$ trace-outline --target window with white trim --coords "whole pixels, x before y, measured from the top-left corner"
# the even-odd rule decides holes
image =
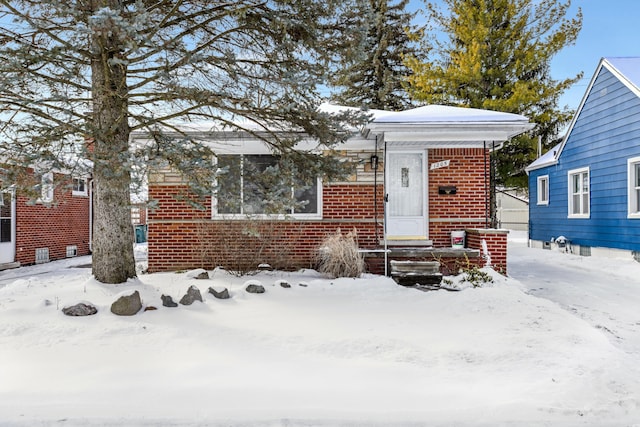
[[[41,191],[40,199],[39,201],[43,203],[49,203],[53,202],[54,195],[53,173],[49,172],[42,175],[41,178],[40,193]]]
[[[221,215],[277,215],[318,216],[320,212],[320,186],[317,179],[306,183],[294,172],[288,171],[282,165],[279,157],[272,155],[253,155],[245,154],[241,155],[217,155],[217,192],[214,198],[214,214]]]
[[[87,182],[86,178],[73,178],[72,181],[72,195],[79,196],[84,196],[88,195],[87,186]]]
[[[582,168],[580,169],[575,169],[568,172],[568,218],[588,218],[590,213],[590,185],[589,168]]]
[[[537,177],[537,205],[549,205],[549,176],[547,175]]]
[[[636,157],[634,158],[628,159],[628,218],[640,218],[640,157]]]

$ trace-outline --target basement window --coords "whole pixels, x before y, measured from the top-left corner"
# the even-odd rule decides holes
[[[35,251],[35,260],[36,264],[46,263],[50,261],[49,256],[49,248],[37,248]]]
[[[66,257],[76,257],[77,255],[77,247],[76,245],[66,246]]]

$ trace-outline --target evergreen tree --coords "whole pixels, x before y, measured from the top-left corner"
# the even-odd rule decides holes
[[[322,148],[328,149],[348,136],[348,128],[329,115],[317,112],[317,84],[323,82],[331,53],[338,47],[336,41],[346,38],[337,22],[341,7],[349,8],[348,2],[333,0],[241,0],[230,2],[214,2],[203,0],[158,1],[138,0],[1,0],[0,5],[0,158],[3,162],[2,187],[11,185],[20,166],[72,171],[80,165],[69,160],[80,157],[91,158],[94,189],[93,273],[98,281],[118,284],[136,275],[131,241],[130,190],[133,171],[150,165],[167,163],[183,172],[195,191],[210,192],[215,168],[211,167],[212,152],[208,147],[184,134],[179,139],[167,137],[167,131],[180,133],[175,120],[215,121],[221,128],[244,130],[238,119],[252,124],[245,130],[263,139],[279,154],[294,153],[295,137],[285,138],[272,130],[298,128],[317,138]],[[306,173],[338,173],[337,161],[311,153],[298,153],[296,159]],[[147,131],[151,140],[146,146],[130,147],[131,131]]]
[[[403,63],[406,56],[421,57],[417,44],[422,31],[412,23],[413,16],[405,10],[410,0],[403,0],[391,5],[389,0],[356,0],[356,5],[345,17],[344,25],[357,30],[342,53],[340,67],[336,70],[332,83],[337,89],[331,100],[343,105],[376,109],[403,110],[410,106],[410,100],[405,87],[406,79],[412,71]]]
[[[574,43],[582,26],[581,10],[571,19],[566,17],[571,0],[561,3],[557,0],[442,0],[449,12],[444,12],[431,2],[426,2],[429,20],[446,35],[445,39],[439,39],[435,36],[425,40],[426,49],[432,49],[437,56],[427,62],[414,58],[407,59],[407,64],[415,73],[409,77],[410,93],[415,100],[428,103],[454,105],[494,110],[526,115],[538,125],[531,133],[513,139],[497,152],[498,184],[524,188],[528,185],[524,168],[535,159],[539,136],[545,149],[555,144],[559,130],[569,122],[573,112],[558,106],[560,95],[583,75],[557,81],[550,76],[550,61],[563,48]]]

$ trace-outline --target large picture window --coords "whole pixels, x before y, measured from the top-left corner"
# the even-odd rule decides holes
[[[588,218],[590,211],[590,185],[589,168],[582,168],[569,171],[568,176],[569,185],[568,204],[569,218]]]
[[[640,157],[636,157],[628,160],[628,218],[640,218]]]
[[[221,215],[318,215],[320,211],[318,180],[314,178],[313,182],[305,182],[296,173],[294,168],[288,167],[283,163],[279,157],[271,155],[218,155],[217,160],[217,194],[214,212]]]

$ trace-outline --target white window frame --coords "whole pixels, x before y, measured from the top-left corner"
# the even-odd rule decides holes
[[[86,178],[78,177],[72,177],[72,195],[75,196],[87,196],[88,194],[88,181]],[[84,190],[82,191],[76,190],[76,181],[81,181],[85,184],[83,186]]]
[[[636,171],[636,166],[640,166],[640,156],[628,159],[627,177],[628,195],[628,213],[627,217],[630,219],[640,219],[640,186],[635,186],[638,182],[638,178],[635,173]]]
[[[580,168],[571,170],[567,172],[568,182],[568,218],[590,218],[591,206],[590,194],[591,190],[590,186],[591,176],[589,167]],[[573,192],[573,177],[579,174],[581,183],[583,182],[585,172],[588,176],[587,187],[586,193],[581,184],[579,191],[576,193]],[[580,205],[580,213],[573,213],[574,209],[573,196],[579,195]],[[587,210],[585,214],[585,207],[583,203],[585,194],[587,195],[588,203]]]
[[[313,213],[294,213],[271,215],[273,214],[260,214],[238,213],[218,213],[218,199],[216,194],[213,194],[212,199],[212,219],[223,220],[231,219],[244,220],[248,218],[255,219],[284,219],[288,218],[297,219],[322,219],[323,206],[322,201],[323,188],[322,185],[322,181],[319,177],[317,180],[317,212]],[[250,152],[244,152],[240,153],[233,153],[228,155],[239,156],[264,155],[272,155],[274,154],[261,152],[256,153]],[[214,157],[214,167],[217,167],[217,158]],[[217,182],[214,182],[214,187],[217,187]],[[292,191],[294,191],[294,187],[292,187]]]
[[[44,203],[49,203],[53,202],[54,198],[54,176],[53,172],[49,172],[42,174],[41,179],[40,197],[39,202]]]
[[[537,178],[537,205],[549,205],[549,175],[542,175]]]

